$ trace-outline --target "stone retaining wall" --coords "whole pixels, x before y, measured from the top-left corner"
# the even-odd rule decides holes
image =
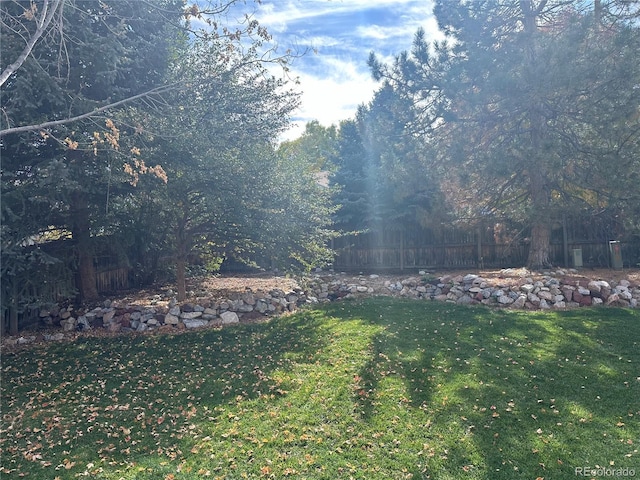
[[[575,280],[567,279],[567,274],[578,273],[574,270],[551,272],[536,277],[527,275],[509,276],[509,270],[505,270],[505,275],[500,278],[484,278],[476,274],[452,275],[430,278],[427,274],[395,280],[386,279],[380,282],[378,275],[360,276],[345,282],[340,277],[328,282],[324,279],[316,279],[312,285],[318,297],[331,299],[362,294],[375,295],[391,295],[409,298],[448,302],[466,305],[479,304],[490,306],[534,310],[576,308],[586,306],[606,305],[637,308],[640,301],[640,286],[624,278],[616,282],[601,280]]]
[[[56,308],[40,313],[41,320],[46,326],[61,326],[63,331],[45,335],[45,340],[58,340],[64,338],[64,332],[80,331],[99,328],[114,332],[136,331],[142,332],[163,327],[167,329],[184,329],[228,325],[293,311],[302,305],[334,301],[345,298],[382,295],[431,301],[449,302],[464,305],[482,304],[493,307],[534,310],[575,308],[600,305],[638,308],[640,301],[640,284],[623,278],[617,281],[589,280],[584,277],[570,277],[579,272],[562,270],[535,275],[521,271],[503,270],[499,278],[484,278],[476,274],[433,276],[424,271],[415,276],[396,277],[373,275],[350,276],[345,274],[319,272],[306,279],[306,288],[295,288],[287,293],[279,288],[266,292],[249,290],[219,299],[204,298],[180,304],[170,297],[172,292],[151,297],[141,304],[126,304],[121,301],[108,300],[92,309]],[[26,337],[21,337],[13,343],[27,343]]]

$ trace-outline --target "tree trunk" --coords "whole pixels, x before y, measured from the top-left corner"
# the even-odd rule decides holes
[[[528,176],[529,183],[528,187],[531,204],[530,222],[531,228],[531,241],[529,253],[527,261],[527,267],[531,269],[542,269],[550,267],[551,214],[550,209],[551,197],[551,193],[547,182],[546,167],[541,159],[530,171]],[[541,130],[533,128],[536,136],[532,136],[532,145],[534,148],[534,152],[538,150],[540,144],[539,137]]]
[[[550,255],[550,246],[551,228],[549,223],[544,221],[536,221],[531,228],[531,243],[527,262],[527,266],[529,269],[536,270],[547,268],[551,265],[549,257]]]
[[[176,273],[177,295],[177,301],[184,301],[186,297],[186,258],[178,253],[176,260]]]
[[[531,226],[531,245],[529,249],[529,256],[527,260],[527,268],[534,270],[541,270],[551,266],[550,256],[551,248],[551,214],[550,210],[551,196],[547,183],[545,174],[546,168],[540,164],[529,173],[529,195],[531,199],[531,213],[529,217]]]
[[[183,216],[178,223],[176,230],[176,270],[177,300],[180,301],[184,301],[186,297],[186,266],[189,248],[190,247],[189,236],[187,232],[188,211],[185,207]]]
[[[602,5],[601,0],[595,0],[594,3],[594,9],[593,7],[594,14],[594,18],[596,27],[597,29],[600,25],[602,21],[602,17],[603,9]]]
[[[529,253],[527,261],[527,267],[531,269],[542,269],[547,268],[551,265],[550,258],[551,220],[549,211],[550,203],[550,192],[546,180],[545,171],[547,170],[541,165],[536,165],[538,166],[529,173],[529,194],[531,201],[531,205],[532,213],[530,214],[531,236],[531,241]]]
[[[529,185],[528,186],[531,205],[530,223],[531,227],[531,244],[526,266],[531,269],[542,269],[550,266],[550,246],[551,230],[549,214],[549,209],[551,201],[551,193],[547,181],[548,166],[542,148],[544,138],[547,134],[546,121],[542,113],[544,109],[542,102],[533,101],[530,106],[529,114],[530,130],[530,156],[529,161],[531,165],[528,176]],[[532,66],[536,65],[539,61],[536,54],[536,18],[545,2],[539,3],[535,9],[531,0],[521,0],[520,4],[523,15],[524,30],[528,37],[528,44],[525,50],[526,61]]]
[[[98,296],[96,278],[96,272],[94,264],[94,255],[93,244],[90,231],[89,212],[88,202],[84,194],[77,192],[72,195],[73,209],[72,207],[73,221],[72,234],[76,244],[78,264],[77,277],[77,285],[80,301],[95,300]]]

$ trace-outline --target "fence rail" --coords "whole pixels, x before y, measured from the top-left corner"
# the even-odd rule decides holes
[[[100,293],[112,292],[131,288],[131,269],[128,267],[120,267],[96,272],[96,281],[97,291]]]
[[[373,245],[366,241],[345,238],[333,245],[337,253],[333,264],[335,269],[348,271],[361,270],[398,270],[435,269],[492,268],[504,268],[525,265],[529,251],[529,243],[524,241],[505,243],[483,243],[476,240],[472,243],[430,244],[406,246],[402,241],[395,244]],[[568,267],[574,267],[574,250],[580,250],[583,267],[607,268],[612,266],[609,249],[609,241],[588,241],[552,242],[550,246],[550,260],[553,265]],[[620,242],[624,268],[635,267],[640,261],[640,247],[638,243]]]

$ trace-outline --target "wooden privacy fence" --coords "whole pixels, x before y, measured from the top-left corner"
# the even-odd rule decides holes
[[[115,291],[127,289],[132,287],[131,274],[131,269],[128,267],[118,267],[109,269],[96,272],[96,286],[99,293],[113,292]]]
[[[502,268],[526,265],[530,244],[527,238],[518,238],[503,240],[500,235],[486,235],[482,228],[474,231],[449,229],[445,232],[405,231],[385,232],[346,236],[335,240],[333,244],[336,254],[333,266],[336,270],[353,271],[439,269],[488,268]],[[557,235],[552,236],[550,248],[550,261],[555,265],[567,267],[581,266],[606,268],[614,266],[611,261],[609,239],[570,239],[562,229]],[[622,251],[623,267],[635,267],[640,260],[640,244],[622,240],[618,245]]]

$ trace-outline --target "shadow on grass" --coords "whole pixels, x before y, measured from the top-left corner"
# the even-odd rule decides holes
[[[375,421],[382,382],[387,375],[401,376],[412,408],[423,413],[423,434],[426,442],[435,438],[446,444],[447,456],[430,460],[431,477],[423,471],[417,473],[428,478],[485,478],[569,478],[574,476],[576,467],[614,466],[639,467],[637,444],[640,434],[640,312],[626,309],[584,309],[554,312],[519,312],[410,301],[402,302],[373,299],[357,310],[359,317],[386,329],[374,338],[372,356],[361,371],[363,388],[368,394],[354,398],[365,422]],[[335,307],[327,307],[330,315]]]
[[[321,315],[312,311],[289,317],[276,318],[267,323],[235,326],[218,330],[205,330],[172,335],[137,335],[103,338],[81,337],[73,343],[53,344],[3,355],[2,379],[2,472],[16,474],[31,472],[37,478],[49,477],[55,467],[57,478],[71,478],[87,472],[96,478],[110,478],[111,471],[130,470],[137,465],[155,465],[152,469],[142,468],[129,478],[156,478],[163,471],[176,473],[175,465],[168,464],[184,457],[196,445],[201,423],[215,422],[225,406],[267,395],[275,397],[285,394],[283,387],[272,375],[275,370],[285,371],[293,364],[313,362],[327,341]]]
[[[275,477],[296,469],[308,478],[423,478],[450,479],[575,478],[574,467],[606,465],[638,467],[640,376],[640,312],[620,309],[585,309],[564,312],[530,313],[460,307],[448,304],[379,298],[359,302],[343,301],[260,324],[174,335],[150,335],[113,338],[82,338],[71,344],[52,345],[2,356],[2,469],[14,475],[31,472],[33,478],[155,478]]]

